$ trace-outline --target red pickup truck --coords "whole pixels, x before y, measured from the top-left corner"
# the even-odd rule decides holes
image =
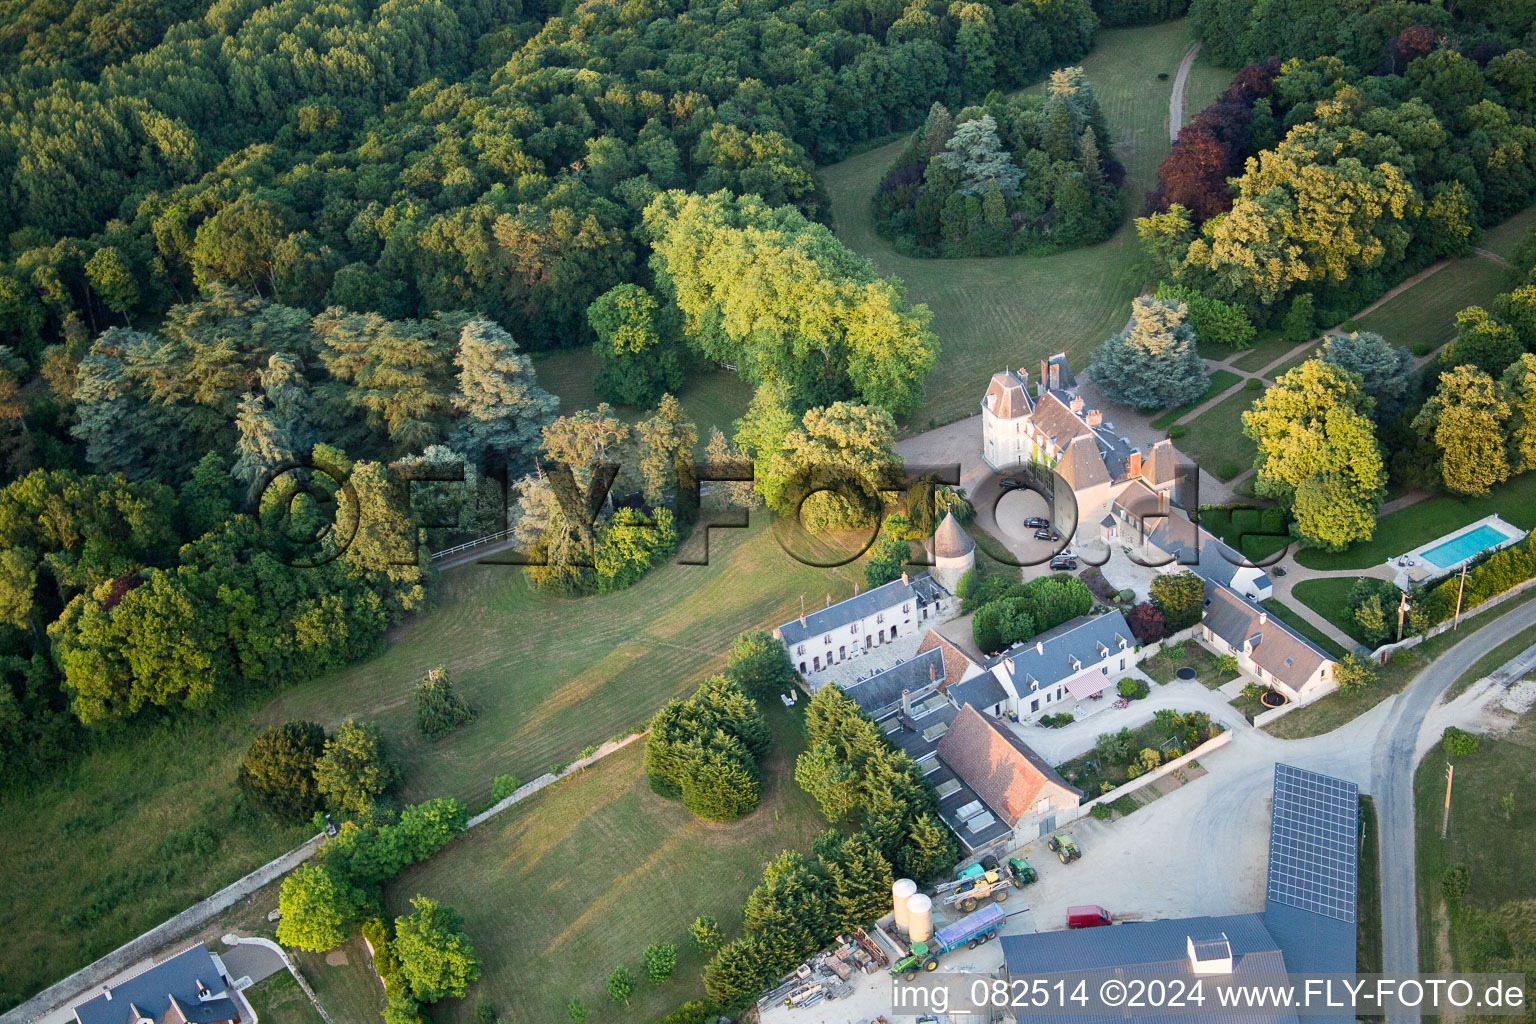
[[[1067,911],[1067,928],[1072,929],[1088,928],[1109,925],[1113,923],[1112,915],[1102,907],[1096,905],[1070,906]]]

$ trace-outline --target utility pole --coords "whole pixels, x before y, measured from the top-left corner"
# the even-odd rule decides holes
[[[1453,625],[1453,630],[1459,629],[1459,620],[1467,570],[1465,563],[1462,567],[1455,615],[1455,619]]]
[[[1442,841],[1448,837],[1449,818],[1451,806],[1451,799],[1454,765],[1448,762],[1446,769],[1447,784],[1442,825]]]

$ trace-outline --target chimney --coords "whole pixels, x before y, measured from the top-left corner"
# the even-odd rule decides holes
[[[829,608],[832,606],[832,597],[829,591],[826,596],[826,607]]]
[[[903,571],[901,578],[903,585],[910,585],[910,580],[909,574],[907,571]]]
[[[936,682],[937,678],[936,667],[934,663],[930,662],[929,673],[930,682]]]
[[[1069,406],[1074,413],[1082,414],[1085,406],[1084,400],[1079,396],[1074,396],[1070,401]]]
[[[854,596],[858,596],[860,591],[860,586],[856,581],[854,584]]]
[[[1060,364],[1053,361],[1049,365],[1050,390],[1060,390]]]
[[[912,712],[912,703],[910,690],[903,689],[901,696],[902,713],[910,719]]]
[[[1098,427],[1102,425],[1102,412],[1097,409],[1087,410],[1085,417],[1085,421],[1089,427]],[[1081,399],[1076,400],[1081,404]]]
[[[799,617],[799,622],[802,627],[804,627],[807,625],[806,621],[806,617],[803,610]]]
[[[1050,367],[1048,359],[1042,359],[1040,365],[1040,376],[1038,388],[1042,394],[1046,390],[1050,380]]]
[[[1130,476],[1140,476],[1142,469],[1142,453],[1138,450],[1133,450],[1128,457],[1127,469]]]
[[[1043,655],[1043,641],[1037,640],[1035,647],[1038,655]]]
[[[1028,395],[1029,379],[1029,373],[1021,369],[1017,371],[1017,375],[1023,386],[1026,397]]]
[[[1165,514],[1167,513],[1169,504],[1169,496],[1167,491],[1158,491],[1158,511]]]
[[[1263,625],[1267,624],[1267,612],[1261,609],[1259,617],[1259,624]]]

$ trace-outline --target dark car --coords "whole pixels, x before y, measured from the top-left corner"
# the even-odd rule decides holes
[[[1074,556],[1059,555],[1051,559],[1049,566],[1050,570],[1055,571],[1075,571],[1078,567],[1078,562]]]
[[[1035,539],[1041,541],[1055,542],[1060,540],[1060,535],[1053,530],[1041,528],[1043,529],[1037,529],[1034,535]]]
[[[1035,516],[1024,518],[1024,524],[1027,528],[1048,529],[1051,523],[1046,518]]]
[[[1019,489],[1027,489],[1028,485],[1026,481],[1021,478],[1003,478],[1000,482],[1001,489],[1005,491]]]

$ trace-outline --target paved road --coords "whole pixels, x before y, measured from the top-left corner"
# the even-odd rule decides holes
[[[1185,54],[1177,72],[1173,85],[1170,101],[1169,126],[1170,143],[1176,142],[1183,123],[1183,107],[1186,82],[1194,60],[1200,48],[1200,43],[1195,43]]]
[[[1393,975],[1418,971],[1418,947],[1413,782],[1419,736],[1428,713],[1443,693],[1484,654],[1536,622],[1536,602],[1522,604],[1464,638],[1415,677],[1393,704],[1376,740],[1371,792],[1375,794],[1380,825],[1381,884],[1384,971]]]

